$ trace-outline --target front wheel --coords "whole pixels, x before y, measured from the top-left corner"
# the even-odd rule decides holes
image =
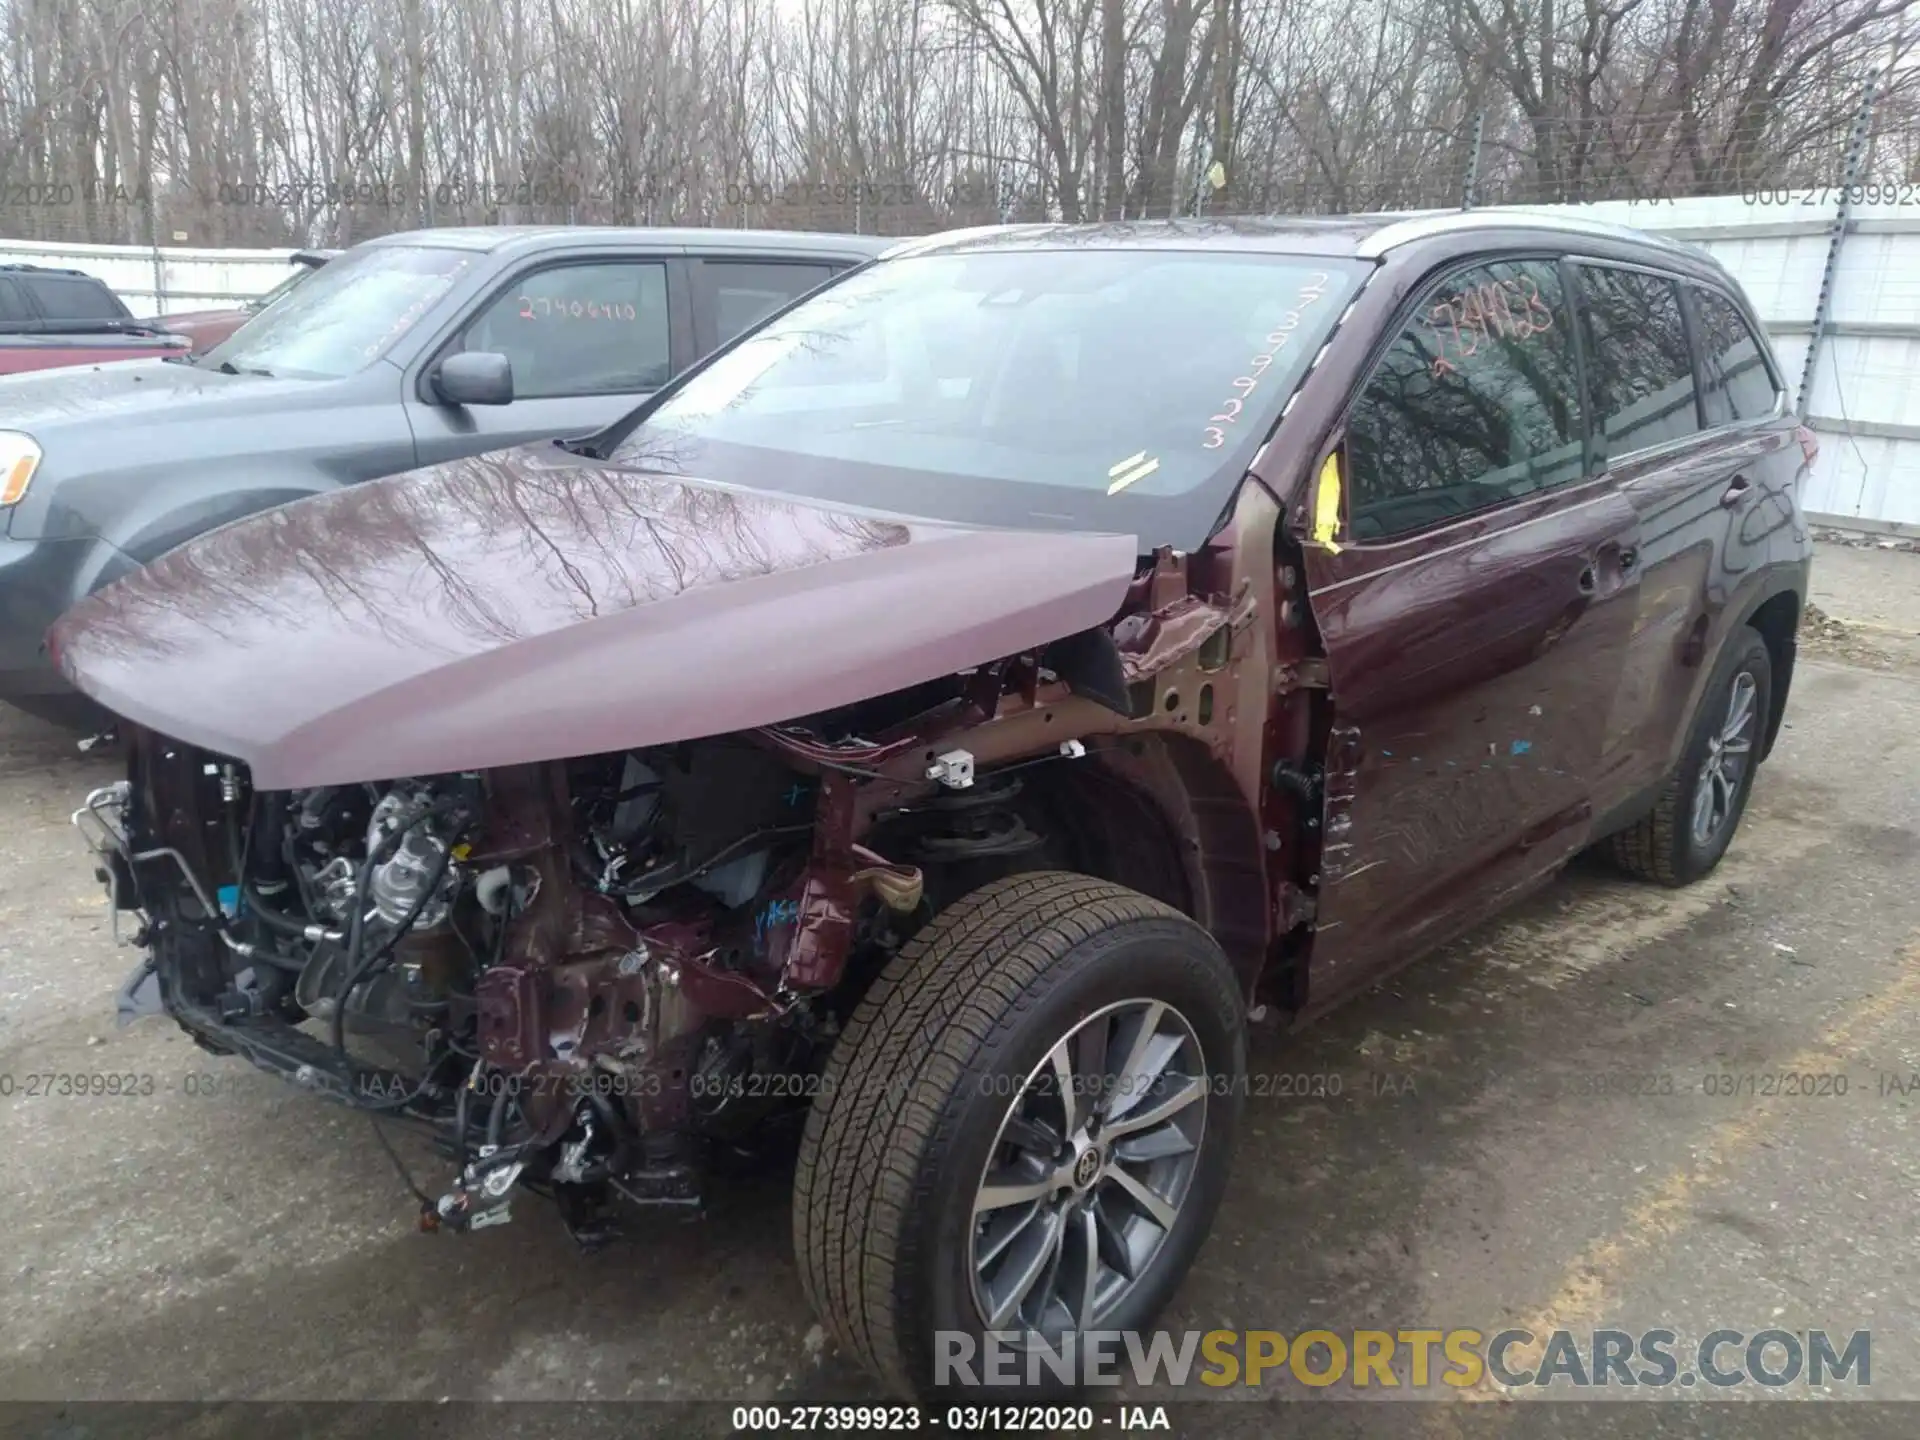
[[[873,985],[835,1049],[803,1139],[794,1203],[795,1244],[807,1295],[842,1347],[899,1394],[923,1398],[970,1387],[1045,1395],[1073,1389],[1057,1369],[1068,1356],[1078,1365],[1082,1333],[1147,1328],[1190,1267],[1221,1201],[1245,1069],[1244,999],[1217,944],[1188,918],[1138,893],[1081,875],[1040,872],[999,880],[953,904],[922,930]]]

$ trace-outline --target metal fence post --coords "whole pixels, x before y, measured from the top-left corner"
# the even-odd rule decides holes
[[[1476,192],[1480,163],[1485,117],[1485,110],[1480,110],[1475,114],[1470,151],[1467,158],[1463,182],[1461,209],[1472,209],[1476,201]]]
[[[158,219],[154,200],[150,197],[145,207],[146,230],[151,259],[154,293],[152,315],[158,316],[164,314],[167,307],[164,257],[161,252],[158,230]]]
[[[1863,90],[1861,102],[1846,153],[1837,203],[1830,228],[1828,252],[1821,280],[1797,400],[1796,413],[1803,421],[1808,415],[1819,354],[1829,327],[1837,265],[1851,221],[1852,195],[1865,168],[1870,144],[1870,123],[1877,76],[1870,76]]]

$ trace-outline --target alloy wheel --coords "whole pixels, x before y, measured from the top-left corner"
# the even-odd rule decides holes
[[[1696,784],[1691,817],[1692,836],[1697,845],[1707,846],[1718,836],[1736,810],[1740,790],[1749,774],[1756,717],[1757,684],[1752,673],[1744,670],[1734,676],[1724,720],[1709,740],[1707,754]]]
[[[1102,1008],[1059,1038],[1011,1098],[975,1196],[970,1251],[975,1305],[987,1330],[1029,1332],[1052,1344],[1064,1333],[1092,1329],[1138,1286],[1176,1224],[1196,1173],[1207,1110],[1209,1075],[1194,1028],[1176,1008],[1158,1000],[1131,999]]]

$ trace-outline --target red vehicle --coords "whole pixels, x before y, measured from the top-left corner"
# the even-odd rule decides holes
[[[189,342],[183,337],[135,320],[123,302],[100,280],[81,271],[26,265],[0,265],[0,375],[38,370],[187,353]]]
[[[185,337],[136,328],[102,333],[36,337],[0,336],[0,375],[67,367],[92,365],[129,360],[187,356],[190,344]]]
[[[295,252],[289,259],[295,269],[269,291],[234,308],[168,314],[145,322],[156,328],[187,337],[193,354],[203,353],[230,337],[240,326],[286,294],[310,275],[340,253],[336,250],[304,250]]]
[[[433,1131],[453,1171],[425,1223],[457,1231],[506,1221],[518,1186],[552,1198],[577,1237],[599,1241],[619,1214],[696,1206],[741,1152],[802,1128],[792,1220],[803,1286],[843,1349],[900,1395],[940,1394],[955,1340],[1009,1332],[1058,1356],[1076,1334],[1148,1328],[1196,1257],[1223,1191],[1245,1082],[1246,1020],[1257,1004],[1303,1022],[1493,913],[1594,845],[1649,881],[1684,885],[1719,863],[1782,719],[1812,550],[1797,494],[1812,448],[1739,286],[1704,253],[1611,227],[1480,211],[1405,221],[1226,221],[980,230],[907,244],[771,317],[601,434],[489,453],[312,497],[201,535],[69,611],[52,635],[65,676],[122,718],[131,771],[79,813],[146,956],[122,1003],[167,1011],[196,1038],[345,1104]]]

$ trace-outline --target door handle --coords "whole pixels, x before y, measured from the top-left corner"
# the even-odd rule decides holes
[[[1587,596],[1593,595],[1597,588],[1597,573],[1595,567],[1590,564],[1583,569],[1578,578],[1578,587],[1581,594]]]
[[[1723,507],[1731,507],[1739,503],[1751,488],[1752,481],[1744,475],[1735,475],[1720,498],[1719,504]]]
[[[1623,576],[1632,572],[1638,564],[1639,556],[1637,548],[1627,547],[1620,550],[1618,557],[1618,566]]]

